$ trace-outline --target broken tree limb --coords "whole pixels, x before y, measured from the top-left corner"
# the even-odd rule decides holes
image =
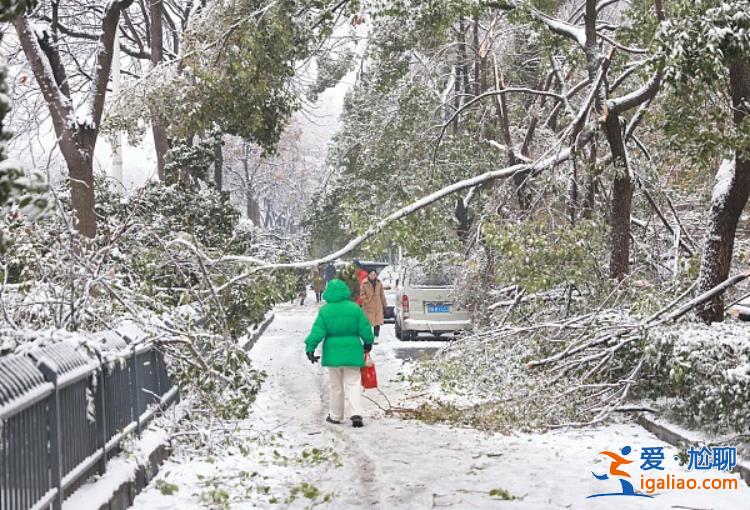
[[[697,285],[698,281],[699,280],[695,280],[687,289],[676,298],[672,301],[669,304],[650,316],[644,323],[648,324],[654,321],[670,310],[686,297],[686,296],[692,292]]]
[[[649,204],[655,212],[662,223],[670,233],[672,237],[676,236],[675,230],[670,224],[662,212],[649,192],[644,186],[640,178],[635,179]],[[693,256],[694,252],[692,248],[680,238],[679,244],[688,256]]]
[[[711,289],[701,294],[661,320],[651,326],[657,326],[679,318],[691,310],[700,305],[705,303],[714,297],[719,295],[728,289],[750,277],[750,271],[746,271],[729,278]]]
[[[343,247],[335,252],[321,258],[309,261],[290,263],[267,263],[258,265],[241,274],[234,277],[214,290],[220,292],[232,285],[259,272],[281,269],[290,269],[309,268],[337,260],[378,234],[387,226],[437,202],[442,199],[455,193],[490,181],[510,178],[519,173],[523,172],[530,176],[535,175],[570,158],[573,149],[569,147],[557,150],[553,155],[530,164],[519,164],[497,170],[490,171],[483,174],[459,181],[425,196],[418,200],[393,212],[363,233],[350,241]],[[258,259],[244,256],[224,256],[211,262],[211,266],[223,262],[237,262],[253,264],[258,264]],[[593,138],[589,136],[580,136],[578,141],[587,143]]]
[[[697,244],[693,238],[687,230],[683,225],[671,200],[668,195],[665,194],[665,198],[675,219],[676,222],[682,231],[682,232],[687,238],[690,242],[692,246],[697,246]]]

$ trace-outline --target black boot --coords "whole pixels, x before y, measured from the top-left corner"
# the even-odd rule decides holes
[[[363,421],[362,417],[358,415],[355,415],[351,417],[352,425],[354,428],[358,428],[363,427]]]

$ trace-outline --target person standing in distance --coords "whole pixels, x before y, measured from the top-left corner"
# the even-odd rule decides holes
[[[383,284],[378,278],[377,272],[373,270],[368,273],[367,279],[360,287],[360,297],[362,301],[362,307],[367,317],[374,329],[374,335],[376,339],[379,337],[380,328],[384,323],[385,310],[387,305]]]

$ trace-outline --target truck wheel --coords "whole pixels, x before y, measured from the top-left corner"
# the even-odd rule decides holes
[[[394,327],[395,331],[395,335],[397,339],[402,340],[402,332],[400,324],[396,321],[395,322]]]
[[[402,334],[402,340],[407,341],[412,341],[416,340],[417,334],[417,332],[413,331],[402,331],[401,336]]]

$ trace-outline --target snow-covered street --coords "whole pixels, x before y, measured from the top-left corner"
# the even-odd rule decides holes
[[[677,452],[635,424],[619,424],[587,430],[576,430],[534,435],[499,435],[388,417],[374,404],[368,401],[364,429],[324,423],[328,405],[326,370],[319,365],[312,366],[305,357],[303,343],[318,307],[308,299],[306,306],[284,305],[277,308],[275,320],[250,352],[256,366],[268,373],[252,414],[236,431],[237,447],[222,451],[189,453],[178,451],[163,465],[157,479],[135,500],[135,510],[210,508],[372,508],[395,509],[447,508],[590,509],[687,509],[750,510],[750,489],[740,480],[738,490],[712,491],[657,491],[655,499],[628,497],[585,499],[590,494],[620,490],[612,480],[601,482],[592,477],[592,471],[607,472],[607,462],[598,452],[630,445],[634,448],[664,446],[668,459]],[[400,374],[405,359],[413,356],[416,349],[441,345],[436,341],[400,342],[393,336],[393,325],[386,325],[373,351],[381,388],[395,406],[406,394],[407,387]],[[382,397],[368,389],[367,395],[384,405]],[[671,472],[677,474],[684,469],[675,467]]]

